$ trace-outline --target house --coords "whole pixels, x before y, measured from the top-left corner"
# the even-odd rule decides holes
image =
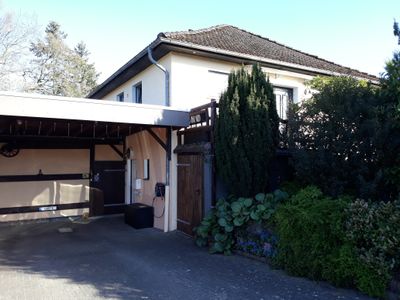
[[[301,101],[306,95],[305,81],[317,75],[348,75],[374,82],[378,81],[375,76],[345,67],[309,54],[294,49],[263,37],[229,25],[221,25],[204,29],[161,33],[157,37],[149,46],[134,57],[100,85],[90,94],[90,98],[164,105],[164,75],[148,59],[148,47],[152,50],[154,58],[170,72],[169,90],[170,96],[170,106],[189,109],[206,103],[213,99],[218,99],[221,92],[227,85],[227,77],[230,71],[243,65],[260,64],[273,85],[291,92],[294,102]]]
[[[216,190],[213,172],[212,131],[217,111],[215,102],[226,87],[229,72],[242,66],[248,67],[258,62],[274,86],[279,117],[285,120],[288,101],[298,102],[311,96],[305,82],[317,75],[347,75],[377,83],[377,77],[336,64],[229,25],[220,25],[204,29],[160,33],[154,41],[119,69],[92,92],[87,99],[79,99],[0,93],[0,147],[3,154],[0,158],[0,219],[4,221],[74,215],[89,211],[91,215],[122,212],[125,204],[139,202],[154,206],[154,226],[165,231],[179,229],[190,234],[207,209],[211,207]],[[159,194],[161,186],[165,186],[165,195],[161,198]]]
[[[274,87],[278,114],[282,119],[286,119],[286,112],[289,101],[299,102],[310,96],[310,92],[305,83],[317,75],[347,75],[377,83],[376,77],[320,58],[297,50],[230,25],[221,25],[203,29],[160,33],[152,43],[129,61],[95,89],[88,97],[125,102],[165,105],[180,109],[192,109],[207,104],[214,99],[218,100],[221,93],[227,86],[228,76],[231,71],[242,66],[248,67],[258,62]],[[180,145],[182,132],[173,132],[172,137],[172,148],[179,151],[172,156],[171,170],[173,185],[177,185],[172,190],[169,211],[170,218],[169,223],[170,229],[178,228],[190,234],[193,223],[198,223],[202,215],[212,204],[213,195],[209,190],[213,183],[209,164],[203,168],[203,162],[211,159],[207,149],[196,149]],[[137,192],[137,201],[150,203],[154,182],[164,179],[156,176],[145,183],[142,189]],[[139,144],[145,144],[153,139],[148,132],[143,132],[138,135]],[[148,150],[138,152],[133,149],[137,162],[149,157]],[[164,160],[151,162],[152,169],[164,168]],[[184,145],[199,141],[195,137],[186,135]],[[195,126],[199,123],[193,120],[197,113],[193,113],[191,124]]]

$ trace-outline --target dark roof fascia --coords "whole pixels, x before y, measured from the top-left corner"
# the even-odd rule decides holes
[[[167,53],[160,53],[159,48],[161,41],[158,37],[156,40],[155,40],[120,68],[88,94],[87,98],[100,99],[131,78],[146,68],[151,65],[151,63],[147,56],[147,49],[150,47],[153,51],[153,56],[156,60],[160,58]],[[132,68],[135,64],[139,64],[138,68]]]

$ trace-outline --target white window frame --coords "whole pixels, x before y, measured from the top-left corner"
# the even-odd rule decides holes
[[[133,103],[137,103],[139,104],[143,103],[143,85],[141,80],[140,82],[138,82],[132,86],[132,101]],[[140,86],[141,88],[140,102],[138,102],[137,88]]]
[[[294,89],[289,87],[276,86],[274,85],[273,87],[276,104],[277,108],[277,112],[280,119],[284,121],[287,121],[288,117],[288,113],[289,105],[294,101],[293,99]],[[287,98],[284,104],[284,99],[279,99],[283,102],[279,103],[277,102],[278,94],[281,98],[283,93],[284,94],[287,93]]]
[[[122,93],[117,94],[116,99],[118,102],[124,102],[124,98],[125,98],[124,92],[120,92]]]

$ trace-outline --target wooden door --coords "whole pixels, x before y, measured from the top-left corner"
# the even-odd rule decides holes
[[[95,161],[93,167],[93,182],[92,186],[97,189],[103,192],[104,214],[114,214],[123,213],[125,206],[125,161]]]
[[[177,168],[178,166],[177,201],[177,229],[189,235],[193,235],[193,228],[199,225],[203,216],[203,159],[202,155],[189,155],[179,154]]]

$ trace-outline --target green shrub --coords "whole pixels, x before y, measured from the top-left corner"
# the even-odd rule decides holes
[[[386,290],[389,278],[387,274],[381,274],[375,269],[369,266],[358,257],[355,247],[349,242],[347,242],[332,252],[327,258],[326,264],[322,273],[322,278],[332,283],[337,286],[346,287],[350,288],[355,287],[361,291],[371,296],[383,298]]]
[[[317,78],[311,81],[311,86],[320,92],[314,94],[310,100],[292,106],[289,120],[291,148],[293,149],[293,161],[297,178],[305,185],[311,184],[319,187],[326,193],[332,196],[337,196],[345,193],[360,196],[376,197],[384,182],[380,168],[380,147],[384,145],[380,144],[380,136],[383,130],[380,126],[378,114],[380,107],[380,101],[375,88],[362,81],[349,77]]]
[[[362,292],[374,297],[384,298],[390,277],[388,274],[382,275],[378,273],[375,269],[370,267],[363,263],[359,263],[358,268],[355,272],[356,283],[356,287]]]
[[[209,246],[210,253],[219,253],[230,254],[235,244],[235,231],[242,229],[252,223],[262,223],[270,220],[279,204],[287,199],[289,195],[279,190],[277,190],[272,193],[267,194],[259,193],[253,198],[238,198],[230,197],[218,200],[214,209],[204,218],[199,227],[195,228],[196,242],[198,246]]]
[[[330,273],[330,270],[326,270],[328,257],[332,259],[339,253],[336,253],[344,243],[343,239],[344,237],[343,227],[344,221],[344,211],[350,199],[346,198],[332,199],[323,195],[319,189],[313,186],[301,190],[296,194],[290,198],[288,202],[278,208],[275,218],[276,226],[276,230],[279,237],[277,261],[278,265],[286,269],[289,273],[300,276],[305,276],[314,279],[324,279],[323,274]]]
[[[400,269],[400,201],[373,203],[358,199],[351,204],[347,211],[348,215],[346,225],[347,238],[354,243],[358,256],[363,263],[369,268],[375,270],[378,276],[387,282],[393,272]],[[364,278],[362,286],[368,287]]]
[[[383,297],[390,277],[388,270],[399,266],[395,258],[399,256],[400,206],[393,203],[368,204],[367,202],[359,200],[354,201],[349,197],[340,197],[335,199],[325,196],[316,186],[310,186],[301,190],[277,209],[274,219],[276,232],[279,238],[276,264],[294,275],[308,277],[315,280],[326,280],[338,286],[347,287],[356,287],[361,291],[375,297]]]
[[[382,128],[385,128],[380,133],[380,142],[383,146],[381,150],[382,164],[385,176],[386,190],[387,194],[397,196],[400,192],[400,136],[400,55],[400,51],[394,52],[393,58],[386,63],[385,71],[382,75],[381,81],[380,100],[382,104],[382,108],[380,110],[380,123]]]
[[[323,267],[322,274],[322,278],[332,283],[337,286],[346,287],[355,287],[355,274],[357,273],[360,266],[359,261],[352,245],[348,243],[345,243],[332,250],[332,252],[327,256],[325,265]]]
[[[288,194],[290,197],[299,192],[303,187],[298,181],[286,181],[281,184],[280,189]]]

